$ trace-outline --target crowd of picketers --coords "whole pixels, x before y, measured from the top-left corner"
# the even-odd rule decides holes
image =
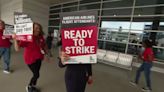
[[[29,83],[26,88],[26,92],[38,92],[42,91],[40,90],[36,87],[38,78],[39,78],[40,74],[39,72],[40,70],[43,59],[45,59],[45,61],[49,62],[51,56],[52,58],[52,54],[50,51],[52,47],[52,42],[53,38],[50,33],[47,37],[47,41],[43,35],[44,35],[41,24],[40,24],[36,22],[33,23],[33,34],[32,38],[33,40],[32,42],[18,41],[16,38],[16,34],[12,34],[12,39],[6,38],[3,34],[3,33],[5,29],[5,22],[2,20],[0,20],[0,57],[2,57],[4,62],[3,71],[6,75],[7,74],[13,73],[12,72],[10,68],[10,59],[11,55],[10,50],[12,44],[14,45],[15,51],[19,51],[22,47],[24,50],[24,54],[23,56],[25,64],[28,66],[33,75],[29,82]],[[58,46],[61,47],[59,52],[58,63],[59,67],[66,67],[65,74],[65,78],[66,92],[85,92],[86,83],[87,84],[91,84],[93,83],[92,72],[92,65],[90,64],[65,64],[64,61],[70,60],[70,56],[65,53],[62,48],[62,44],[61,39],[58,43]],[[143,61],[142,65],[140,67],[137,71],[135,80],[130,82],[132,85],[137,86],[139,82],[140,76],[142,71],[144,71],[146,82],[147,85],[141,90],[145,92],[149,92],[152,90],[151,83],[151,69],[153,64],[154,58],[154,54],[152,48],[152,44],[150,40],[147,39],[142,42],[142,45],[144,49],[143,51],[139,56]],[[13,40],[13,43],[11,43],[11,40]]]

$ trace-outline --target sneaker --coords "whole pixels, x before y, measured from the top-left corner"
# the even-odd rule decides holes
[[[39,92],[41,91],[37,88],[33,86],[27,86],[26,88],[26,92]]]
[[[134,86],[138,86],[136,85],[138,84],[132,81],[130,81],[130,84]]]
[[[37,87],[33,87],[33,92],[40,92],[40,91]]]
[[[10,74],[12,72],[9,70],[4,70],[2,71],[6,74]]]
[[[26,92],[33,92],[33,90],[32,86],[27,86],[26,88]]]
[[[150,92],[153,91],[149,88],[142,88],[142,91],[145,92]]]

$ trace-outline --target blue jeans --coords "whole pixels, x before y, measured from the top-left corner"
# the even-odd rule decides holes
[[[3,57],[4,65],[4,70],[9,70],[10,60],[10,48],[4,48],[0,47],[0,57]]]
[[[147,63],[149,62],[143,62],[139,69],[137,71],[135,82],[137,85],[140,77],[141,72],[144,71],[146,82],[148,88],[151,89],[151,81],[150,77],[152,65],[152,62]]]

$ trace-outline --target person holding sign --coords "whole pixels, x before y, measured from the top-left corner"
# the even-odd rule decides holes
[[[38,23],[34,23],[33,26],[33,35],[32,37],[33,41],[31,42],[27,42],[19,41],[19,43],[16,39],[16,35],[13,35],[13,38],[15,38],[14,42],[16,52],[17,51],[19,51],[20,47],[23,47],[24,49],[24,57],[25,63],[26,63],[33,74],[33,77],[32,77],[30,82],[28,86],[26,88],[27,92],[38,92],[39,90],[35,87],[37,83],[37,81],[40,75],[39,70],[40,72],[41,63],[44,58],[44,54],[48,55],[46,54],[47,52],[47,47],[45,41],[44,37],[43,39],[43,35],[42,26]]]
[[[9,66],[10,64],[10,50],[11,44],[10,39],[5,37],[3,34],[5,27],[5,22],[1,20],[0,21],[0,57],[3,57],[4,63],[4,71],[3,72],[7,74],[11,73],[10,72]]]
[[[59,59],[59,67],[64,68],[62,67],[67,67],[65,73],[65,81],[67,92],[85,92],[86,83],[91,84],[92,84],[93,80],[92,79],[92,68],[91,64],[66,64],[63,62],[70,60],[70,56],[66,54],[62,49],[60,52],[60,55],[58,59]]]

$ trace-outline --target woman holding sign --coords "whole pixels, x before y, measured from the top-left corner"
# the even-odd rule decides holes
[[[91,64],[67,64],[67,65],[63,62],[69,60],[69,55],[68,55],[63,51],[61,49],[60,53],[59,62],[59,67],[67,67],[65,73],[65,81],[67,92],[85,92],[86,83],[88,82],[88,84],[92,84],[93,80],[92,79],[92,68]]]
[[[41,25],[38,23],[34,23],[33,26],[33,35],[32,37],[33,41],[31,42],[26,42],[20,41],[18,42],[15,35],[12,37],[15,38],[14,42],[15,44],[15,50],[18,51],[22,46],[24,49],[24,57],[25,63],[26,63],[33,74],[33,77],[31,79],[29,84],[26,88],[27,92],[38,92],[38,89],[35,87],[37,83],[37,81],[40,75],[39,70],[40,72],[41,63],[44,58],[44,54],[48,51],[47,50],[45,42],[45,39],[43,37],[43,33]]]
[[[0,21],[0,58],[3,57],[4,63],[4,71],[3,72],[7,74],[11,73],[10,68],[9,70],[10,66],[9,68],[10,64],[10,50],[11,44],[10,39],[5,37],[3,34],[3,33],[5,29],[5,22],[1,20]]]

